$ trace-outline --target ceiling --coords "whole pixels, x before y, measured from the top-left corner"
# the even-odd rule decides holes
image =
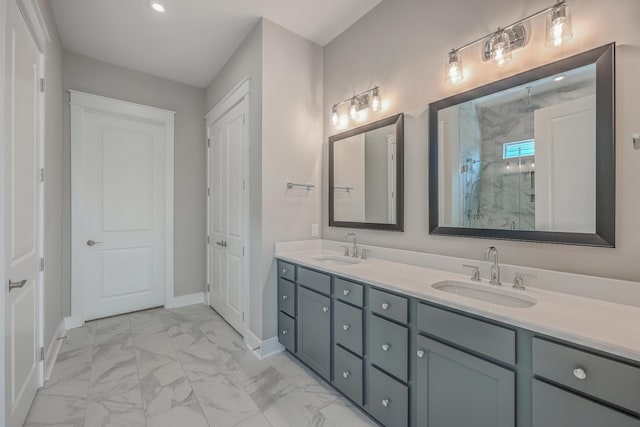
[[[264,17],[315,43],[324,46],[378,4],[380,0],[164,0],[167,11],[163,15],[154,11],[148,6],[148,0],[51,0],[54,16],[64,47],[69,51],[121,66],[201,88],[206,87],[259,20]]]

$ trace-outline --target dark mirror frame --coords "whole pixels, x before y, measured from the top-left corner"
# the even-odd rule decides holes
[[[455,236],[565,244],[588,246],[615,247],[615,196],[616,192],[615,135],[615,43],[612,43],[487,85],[431,103],[429,107],[429,235]],[[596,233],[572,233],[545,231],[506,230],[453,227],[444,227],[439,225],[438,140],[438,112],[443,109],[537,80],[592,64],[596,66]]]
[[[403,231],[404,223],[404,112],[393,116],[329,137],[329,189],[328,193],[329,201],[329,226],[351,228],[396,231]],[[335,142],[377,129],[388,126],[394,124],[396,127],[396,223],[374,223],[358,222],[336,221],[334,215],[334,146]]]

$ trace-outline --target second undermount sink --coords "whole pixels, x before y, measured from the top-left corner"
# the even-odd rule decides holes
[[[345,266],[359,264],[363,262],[358,259],[354,258],[350,258],[345,256],[335,256],[329,255],[327,256],[321,256],[313,258],[314,260],[319,261],[328,265],[341,266]]]
[[[499,288],[489,287],[489,285],[474,284],[455,281],[441,281],[432,285],[433,288],[444,292],[458,295],[476,300],[508,307],[519,308],[528,308],[533,306],[538,302],[535,298],[525,295],[518,294],[505,290]]]

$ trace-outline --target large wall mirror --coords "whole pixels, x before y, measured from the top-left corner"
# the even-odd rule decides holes
[[[329,138],[329,226],[403,231],[403,163],[404,115],[400,114],[333,136]]]
[[[430,234],[519,240],[612,247],[615,243],[615,152],[614,111],[614,45],[607,45],[432,104],[429,111],[430,165],[429,178]]]

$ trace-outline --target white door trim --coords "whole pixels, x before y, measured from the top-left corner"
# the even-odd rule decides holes
[[[210,138],[210,127],[240,102],[245,101],[247,105],[245,133],[243,152],[243,163],[247,166],[242,174],[245,186],[243,205],[244,206],[243,221],[246,240],[244,247],[244,283],[242,283],[242,292],[244,317],[243,322],[243,340],[249,345],[249,328],[251,316],[250,304],[251,300],[250,289],[251,277],[250,260],[251,246],[250,223],[250,166],[250,125],[251,121],[250,110],[250,92],[251,78],[246,76],[215,106],[205,115],[207,146]],[[207,270],[207,288],[205,292],[205,300],[207,305],[211,305],[210,298],[211,270],[210,261],[210,242],[207,242],[207,260],[206,264]],[[207,187],[211,188],[212,184],[210,180],[211,174],[210,153],[207,148]],[[206,198],[207,214],[207,237],[211,234],[209,217],[210,219],[211,213],[209,198],[207,193]]]
[[[85,243],[81,231],[85,228],[82,215],[83,197],[74,182],[84,182],[85,172],[82,165],[83,147],[82,141],[85,122],[85,112],[102,113],[124,117],[133,117],[164,126],[165,130],[165,268],[165,307],[172,307],[174,298],[174,273],[173,252],[174,230],[173,226],[174,208],[174,120],[176,112],[72,90],[68,90],[71,94],[71,179],[72,185],[71,200],[72,228],[71,245],[72,266],[71,283],[71,314],[67,328],[74,328],[82,326],[85,319],[84,312],[83,265],[72,260],[81,259]]]

